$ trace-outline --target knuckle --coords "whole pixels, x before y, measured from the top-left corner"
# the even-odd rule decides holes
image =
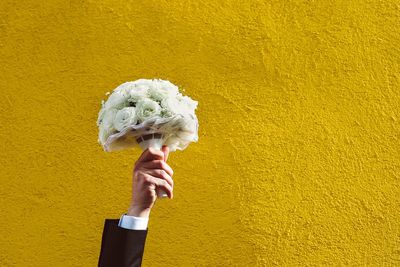
[[[134,177],[138,180],[141,180],[143,177],[143,173],[139,171],[137,171],[134,173]]]
[[[164,182],[165,186],[169,189],[167,190],[171,190],[171,188],[170,184],[166,181],[164,179]]]
[[[169,190],[168,185],[168,184],[165,180],[161,180],[160,184],[163,186],[161,187],[163,187],[168,190]]]
[[[161,175],[165,181],[166,180],[172,187],[173,185],[174,184],[171,176],[164,170],[160,170]]]
[[[133,171],[135,172],[139,172],[141,170],[142,166],[142,164],[136,163],[135,164]]]
[[[152,182],[151,176],[147,175],[143,175],[142,182],[143,180],[143,182],[148,184]]]
[[[163,166],[163,161],[159,160],[155,160],[154,162],[157,168],[162,168]]]
[[[151,148],[149,148],[149,154],[152,156],[160,156],[162,152]]]
[[[165,162],[163,160],[163,169],[169,173],[173,174],[172,168]]]
[[[138,166],[134,169],[134,173],[138,175],[139,174],[143,174],[144,173],[142,168],[139,166]]]
[[[166,171],[167,169],[168,171],[168,164],[163,161],[161,161],[161,168]]]
[[[165,179],[166,179],[168,175],[165,170],[159,170],[159,172],[160,176],[164,178]]]

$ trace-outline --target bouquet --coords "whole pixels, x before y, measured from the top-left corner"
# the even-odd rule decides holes
[[[101,109],[98,116],[97,125],[99,128],[99,142],[107,152],[130,148],[134,147],[138,144],[144,150],[149,147],[159,148],[163,145],[167,145],[171,151],[182,150],[186,148],[190,142],[198,141],[198,122],[195,112],[198,103],[187,96],[183,96],[179,91],[178,87],[168,81],[159,79],[140,79],[132,82],[126,82],[117,87],[109,96],[107,101],[102,101]]]
[[[124,83],[119,86],[111,93],[106,101],[102,100],[102,104],[97,121],[97,125],[99,128],[99,136],[98,140],[106,152],[132,148],[138,145],[144,150],[150,147],[161,149],[162,145],[167,145],[171,151],[184,150],[190,143],[198,140],[198,122],[195,112],[198,103],[187,96],[183,96],[179,91],[178,87],[168,81],[159,79],[140,79],[138,80]],[[161,191],[159,197],[164,197],[167,195]]]

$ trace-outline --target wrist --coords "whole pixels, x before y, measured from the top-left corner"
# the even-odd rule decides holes
[[[145,208],[139,207],[135,205],[131,205],[128,209],[127,215],[131,216],[140,217],[144,217],[148,218],[150,214],[151,208]]]

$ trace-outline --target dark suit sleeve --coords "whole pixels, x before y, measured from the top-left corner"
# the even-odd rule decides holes
[[[98,266],[101,267],[134,267],[141,266],[142,259],[147,232],[147,230],[130,230],[122,228],[118,226],[119,220],[117,219],[106,219],[103,232],[101,248]]]

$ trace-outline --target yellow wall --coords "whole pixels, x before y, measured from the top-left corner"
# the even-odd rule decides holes
[[[199,101],[200,140],[185,151],[172,154],[169,162],[175,171],[175,200],[158,202],[152,213],[143,266],[197,266],[345,265],[400,266],[400,112],[399,73],[400,57],[399,4],[398,0],[374,1],[186,1],[80,1],[5,1],[0,3],[0,119],[0,180],[0,266],[96,266],[104,218],[118,218],[129,204],[131,167],[140,152],[130,151],[106,154],[97,143],[96,117],[104,94],[126,80],[157,77],[170,80],[184,88],[186,93]]]

